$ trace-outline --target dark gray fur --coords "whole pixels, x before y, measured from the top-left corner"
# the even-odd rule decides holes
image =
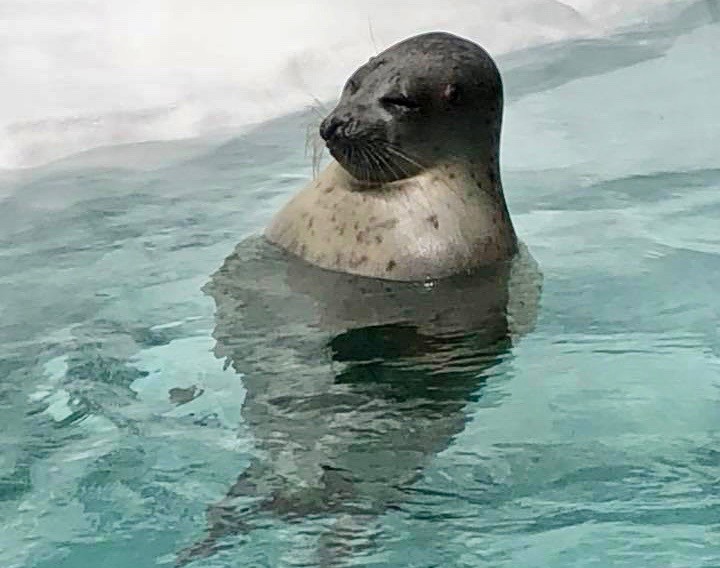
[[[493,162],[493,174],[499,178],[497,159],[502,119],[503,91],[501,76],[493,60],[483,48],[468,40],[443,32],[433,32],[412,37],[389,48],[358,69],[348,80],[336,107],[321,124],[320,131],[334,157],[355,177],[363,181],[378,182],[393,181],[416,174],[421,168],[429,168],[449,158],[471,161],[486,160]],[[368,145],[381,154],[380,164],[374,163],[361,152],[350,151]],[[382,150],[386,143],[402,150],[414,163]],[[389,166],[383,167],[385,161],[391,162]]]

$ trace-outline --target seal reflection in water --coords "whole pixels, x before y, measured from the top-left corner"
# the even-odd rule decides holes
[[[477,45],[448,34],[424,34],[393,46],[353,74],[338,105],[320,127],[336,162],[288,204],[272,222],[265,236],[240,243],[204,289],[216,302],[215,353],[241,374],[247,391],[242,416],[255,437],[258,456],[230,489],[225,499],[209,508],[207,536],[181,554],[180,563],[211,554],[233,535],[245,534],[269,518],[291,521],[322,517],[328,529],[318,540],[318,565],[340,566],[356,546],[366,544],[372,521],[390,509],[402,508],[425,465],[465,427],[467,402],[478,396],[491,368],[508,355],[514,339],[534,325],[541,280],[534,261],[516,239],[502,193],[497,158],[502,100],[500,77],[490,57]]]

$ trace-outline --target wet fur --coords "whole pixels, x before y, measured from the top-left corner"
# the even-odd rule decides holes
[[[358,69],[348,81],[337,105],[324,119],[319,130],[335,160],[275,216],[264,233],[270,242],[314,265],[331,270],[390,280],[415,281],[468,272],[511,257],[517,250],[517,240],[503,194],[499,165],[499,148],[503,98],[501,77],[491,58],[479,45],[446,33],[427,33],[396,44]]]
[[[355,180],[336,163],[331,163],[323,173],[292,199],[270,224],[265,234],[271,242],[315,265],[331,270],[391,280],[413,281],[469,272],[481,266],[509,258],[517,251],[517,242],[504,202],[498,198],[495,185],[486,172],[466,164],[449,163],[441,164],[414,177],[373,188],[358,188]]]
[[[333,521],[317,541],[318,566],[342,566],[359,546],[370,546],[373,524],[384,512],[403,507],[426,464],[461,432],[467,419],[465,405],[478,395],[490,369],[506,357],[514,339],[534,325],[541,281],[536,265],[516,239],[502,192],[498,159],[503,87],[493,61],[477,44],[441,32],[418,36],[394,46],[357,70],[323,128],[335,160],[277,214],[266,231],[266,239],[241,242],[204,289],[216,303],[215,354],[242,375],[247,390],[242,416],[256,438],[257,458],[209,511],[207,535],[178,557],[181,564],[215,553],[237,535],[248,534],[264,519],[298,521],[320,517]],[[400,96],[427,96],[426,104],[411,109],[378,108],[378,97],[394,92]]]

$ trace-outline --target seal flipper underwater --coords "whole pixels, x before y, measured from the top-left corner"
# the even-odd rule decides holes
[[[336,519],[336,526],[317,542],[320,565],[337,565],[355,544],[348,535],[360,532],[386,511],[401,506],[428,461],[448,446],[465,425],[467,403],[476,397],[490,369],[506,357],[514,340],[535,324],[541,279],[535,263],[515,236],[500,185],[498,154],[502,91],[495,64],[479,46],[448,34],[423,34],[390,48],[352,77],[339,104],[321,127],[333,154],[338,160],[276,216],[263,239],[251,239],[239,244],[204,289],[216,302],[215,353],[243,375],[247,392],[242,413],[255,438],[259,456],[208,515],[208,535],[179,558],[180,564],[215,552],[234,535],[248,533],[262,519],[302,520],[315,515]],[[349,140],[365,130],[350,114],[365,81],[378,81],[383,68],[398,80],[379,82],[398,91],[385,90],[381,125],[387,135],[383,152]],[[451,152],[427,143],[431,131],[410,129],[411,122],[431,121]],[[453,82],[439,81],[440,93],[427,87],[432,70],[440,67],[455,73]],[[463,86],[461,67],[476,57],[471,87]],[[410,54],[422,63],[403,74],[402,60]],[[403,81],[413,74],[423,72],[422,84]],[[465,109],[467,126],[457,122],[459,109]],[[425,141],[410,147],[413,131]],[[443,126],[442,111],[455,116]]]

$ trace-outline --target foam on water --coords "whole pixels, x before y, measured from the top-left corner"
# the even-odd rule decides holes
[[[559,39],[602,35],[669,2],[665,0],[565,0],[456,0],[450,5],[429,0],[387,2],[383,0],[231,2],[227,0],[210,0],[200,3],[190,0],[5,0],[0,7],[0,82],[4,88],[0,113],[0,169],[33,166],[97,146],[150,140],[186,138],[229,127],[237,128],[334,97],[350,71],[378,50],[410,34],[441,28],[476,39],[495,54]]]

